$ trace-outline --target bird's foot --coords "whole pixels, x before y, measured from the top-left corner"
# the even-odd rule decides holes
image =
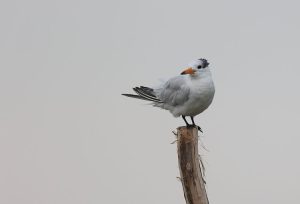
[[[202,134],[203,132],[200,126],[196,126],[199,132],[200,131]]]
[[[185,127],[190,128],[192,128],[197,127],[198,131],[200,131],[202,134],[203,132],[200,126],[195,125],[191,125],[189,124]]]
[[[186,127],[188,128],[192,128],[196,126],[188,124],[187,124]]]

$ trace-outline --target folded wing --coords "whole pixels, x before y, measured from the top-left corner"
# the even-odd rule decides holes
[[[175,107],[179,105],[182,105],[189,99],[190,89],[184,77],[183,76],[180,76],[172,78],[168,81],[160,88],[156,90],[157,96],[164,104]]]
[[[187,83],[185,78],[183,76],[180,76],[172,78],[158,88],[154,89],[148,87],[142,86],[133,88],[133,89],[137,94],[138,95],[130,94],[122,94],[122,95],[133,98],[149,101],[154,102],[155,106],[170,110],[176,107],[177,106],[183,105],[189,99],[190,89]]]

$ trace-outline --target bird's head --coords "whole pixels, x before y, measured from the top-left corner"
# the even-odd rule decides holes
[[[197,60],[196,60],[190,63],[188,68],[184,70],[181,74],[182,75],[188,74],[192,75],[198,72],[200,72],[208,67],[209,64],[207,60],[202,58]]]

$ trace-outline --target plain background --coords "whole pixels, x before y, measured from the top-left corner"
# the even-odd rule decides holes
[[[173,118],[168,112],[149,106],[144,102],[122,97],[121,93],[131,92],[132,87],[138,85],[155,86],[161,78],[167,78],[179,74],[191,60],[204,57],[209,60],[216,87],[215,99],[209,109],[195,119],[204,131],[200,139],[208,150],[199,147],[205,163],[208,195],[211,203],[234,204],[299,203],[300,162],[299,137],[299,83],[300,24],[299,1],[240,1],[236,0],[220,1],[151,1],[47,0],[0,1],[0,95],[0,204],[104,204],[108,203],[139,204],[167,203],[182,204],[184,200],[181,184],[176,178],[179,174],[177,164],[176,145],[170,145],[175,136],[170,132],[185,123],[179,118]]]

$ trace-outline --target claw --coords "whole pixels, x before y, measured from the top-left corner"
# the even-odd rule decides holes
[[[200,126],[197,126],[197,128],[202,134],[203,132]]]

